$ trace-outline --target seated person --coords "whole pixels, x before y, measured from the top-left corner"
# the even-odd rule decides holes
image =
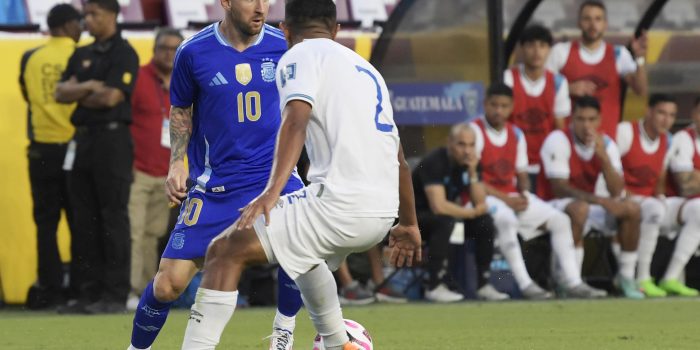
[[[437,302],[455,302],[463,299],[463,295],[452,290],[454,283],[448,270],[449,240],[457,220],[483,219],[487,214],[484,189],[479,182],[478,159],[474,151],[474,134],[471,129],[461,124],[452,128],[448,140],[447,147],[441,147],[426,155],[413,172],[413,182],[419,226],[428,250],[427,263],[429,278],[428,289],[425,294],[426,299]],[[465,225],[469,227],[480,227],[489,228],[477,233],[477,265],[480,287],[477,292],[481,298],[488,299],[495,298],[503,300],[504,296],[487,283],[492,255],[493,228],[485,221],[478,225]],[[468,193],[472,207],[466,208],[456,203],[464,192]]]
[[[538,179],[538,194],[556,208],[567,213],[571,219],[577,258],[579,267],[583,261],[583,233],[592,228],[609,235],[616,235],[622,250],[618,256],[619,269],[615,281],[626,297],[634,299],[644,298],[635,280],[635,272],[640,225],[640,206],[630,198],[624,197],[624,181],[622,175],[623,171],[619,151],[615,142],[605,135],[598,132],[601,119],[599,101],[593,97],[579,97],[574,102],[570,129],[566,131],[558,130],[553,131],[544,142],[541,152],[543,169]],[[595,194],[596,183],[602,175],[609,197]]]
[[[549,230],[552,249],[562,273],[560,283],[567,296],[579,298],[593,298],[606,296],[607,292],[590,287],[581,280],[580,266],[576,262],[572,232],[570,220],[567,215],[551,206],[529,192],[530,186],[526,140],[521,130],[507,121],[513,109],[512,89],[500,82],[488,88],[484,107],[485,117],[469,124],[476,136],[476,152],[482,166],[482,180],[487,193],[486,203],[491,210],[498,234],[497,239],[499,248],[509,264],[514,277],[524,297],[530,299],[551,299],[551,293],[543,289],[532,280],[526,268],[518,238],[518,232],[525,241],[535,238]]]

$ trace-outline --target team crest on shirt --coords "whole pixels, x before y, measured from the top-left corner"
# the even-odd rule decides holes
[[[241,64],[237,64],[235,67],[235,72],[236,80],[241,84],[245,86],[246,85],[252,80],[252,71],[251,67],[249,63],[245,63]]]
[[[280,70],[280,76],[281,82],[282,87],[286,86],[287,79],[288,80],[290,80],[295,79],[296,71],[296,63],[292,63]]]
[[[261,73],[263,81],[268,82],[274,82],[275,80],[275,71],[276,65],[274,61],[272,59],[268,58],[264,58],[262,61],[264,62],[261,65]]]

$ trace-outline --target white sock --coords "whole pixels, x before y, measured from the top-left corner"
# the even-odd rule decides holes
[[[621,251],[619,255],[618,261],[619,267],[619,275],[627,279],[634,279],[635,274],[635,270],[637,259],[637,253],[635,252]]]
[[[572,287],[582,283],[580,267],[577,263],[570,220],[564,213],[559,212],[545,223],[550,233],[550,240],[552,245],[552,249],[558,260],[563,279],[563,283],[565,287]]]
[[[618,260],[620,259],[620,255],[622,251],[621,248],[621,246],[619,242],[613,242],[611,243],[611,247],[614,257]]]
[[[655,198],[647,198],[642,202],[641,207],[642,220],[640,228],[640,233],[638,249],[637,276],[637,281],[643,281],[651,278],[650,269],[653,256],[656,247],[661,225],[660,223],[665,214],[666,208],[662,202]]]
[[[182,350],[213,350],[218,345],[222,333],[226,325],[232,316],[234,312],[237,301],[238,291],[229,292],[212,290],[202,288],[198,288],[195,304],[192,307],[182,347]]]
[[[511,269],[513,275],[518,285],[521,290],[526,288],[533,282],[526,268],[520,245],[517,238],[516,228],[509,225],[501,225],[501,227],[497,224],[499,239],[498,239],[501,252],[507,261]]]
[[[576,260],[577,264],[578,262],[579,270],[582,270],[582,267],[584,259],[584,249],[585,248],[576,246],[574,249]]]
[[[326,264],[320,264],[310,271],[298,277],[295,281],[301,292],[304,304],[317,331],[323,337],[323,341],[326,349],[341,349],[349,340],[345,327],[337,292],[337,286],[334,277]]]
[[[700,218],[692,218],[682,227],[673,252],[672,258],[663,278],[665,280],[679,279],[681,274],[692,255],[695,253],[700,243]]]
[[[281,329],[286,330],[293,334],[296,322],[295,321],[295,316],[290,317],[283,314],[278,310],[277,311],[274,320],[273,325],[273,329]]]

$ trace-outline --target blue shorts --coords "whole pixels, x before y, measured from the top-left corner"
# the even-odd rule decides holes
[[[217,236],[236,221],[240,215],[239,209],[244,207],[262,192],[264,187],[228,192],[208,192],[204,193],[193,188],[189,193],[186,200],[182,204],[176,225],[170,236],[168,243],[161,258],[187,260],[192,260],[204,257],[209,243]],[[302,187],[301,182],[290,181],[282,194],[294,192]]]

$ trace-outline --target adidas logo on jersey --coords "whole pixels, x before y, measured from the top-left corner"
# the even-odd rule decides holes
[[[217,72],[217,73],[210,83],[209,86],[217,86],[230,84],[228,82],[220,72]]]

